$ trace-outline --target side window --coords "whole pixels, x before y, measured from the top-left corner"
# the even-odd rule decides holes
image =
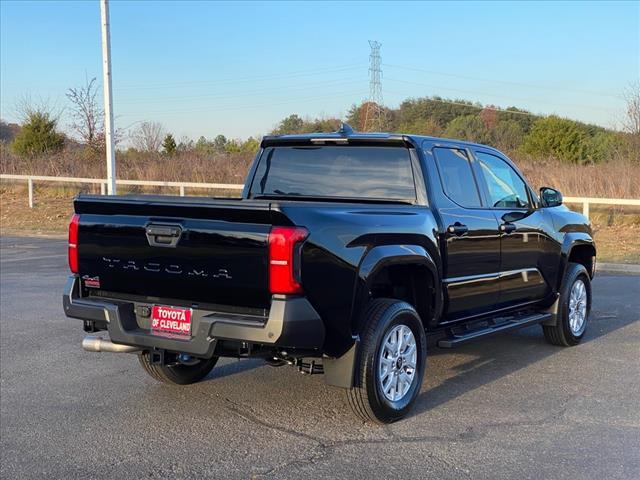
[[[481,152],[476,152],[477,158],[485,180],[489,196],[490,205],[496,208],[528,208],[530,204],[526,185],[511,166],[497,156]]]
[[[478,190],[474,179],[469,160],[464,150],[452,148],[434,148],[433,152],[436,160],[443,189],[446,195],[457,204],[464,207],[477,207],[481,206]]]

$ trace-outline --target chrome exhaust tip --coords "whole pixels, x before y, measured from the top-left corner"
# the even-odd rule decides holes
[[[136,353],[142,350],[138,347],[113,343],[111,341],[97,336],[89,335],[84,338],[82,342],[82,347],[85,351],[92,352],[101,352],[124,353]]]

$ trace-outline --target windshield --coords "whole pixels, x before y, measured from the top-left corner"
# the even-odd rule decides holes
[[[413,202],[416,196],[409,150],[403,147],[389,146],[279,146],[266,148],[261,156],[252,184],[251,193],[253,197],[264,196],[296,196],[383,199]]]

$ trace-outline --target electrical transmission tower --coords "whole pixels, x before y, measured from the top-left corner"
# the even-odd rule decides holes
[[[382,105],[383,100],[382,95],[382,87],[381,82],[382,74],[380,49],[382,45],[380,42],[370,40],[369,43],[371,50],[369,58],[370,58],[369,76],[370,78],[370,95],[368,100],[365,105],[365,116],[363,124],[363,131],[379,131],[383,130],[385,124],[384,111]]]

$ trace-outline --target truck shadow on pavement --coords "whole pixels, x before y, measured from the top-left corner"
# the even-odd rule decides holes
[[[534,326],[519,331],[498,335],[452,350],[439,349],[434,345],[429,348],[425,383],[414,408],[408,417],[416,416],[437,408],[459,397],[555,355],[568,350],[547,344],[539,326]],[[291,395],[286,398],[279,398],[277,394],[270,397],[272,402],[281,402],[281,405],[271,405],[275,408],[288,409],[288,402],[293,400],[312,409],[314,403],[330,399],[335,408],[349,410],[341,395],[328,395],[324,390],[338,390],[324,384],[321,376],[301,376],[290,367],[272,369],[259,359],[246,359],[241,361],[234,360],[216,367],[203,383],[213,386],[219,382],[223,387],[229,382],[234,382],[231,377],[260,369],[266,369],[258,376],[266,383],[260,387],[265,390],[280,390],[285,383]],[[590,328],[582,344],[569,350],[580,352],[581,348],[639,320],[632,313],[616,314],[593,311]],[[431,381],[436,386],[429,386],[427,380]],[[530,382],[535,383],[536,379],[532,377]]]
[[[454,375],[441,381],[437,386],[430,388],[424,386],[409,417],[426,412],[485,385],[500,379],[540,361],[570,349],[580,349],[590,343],[599,340],[617,330],[640,320],[639,316],[631,311],[618,314],[594,310],[590,319],[590,327],[581,344],[575,347],[559,347],[547,344],[540,326],[536,325],[515,332],[498,335],[452,350],[439,349],[434,345],[428,350],[426,376],[434,373],[439,376],[449,375],[453,371]],[[446,366],[461,354],[470,359],[450,367]]]
[[[240,359],[242,360],[230,359],[229,363],[220,364],[226,359],[220,359],[218,363],[211,372],[202,382],[206,382],[218,380],[230,376],[235,375],[265,366],[265,362],[260,359]]]
[[[408,418],[425,414],[480,388],[557,355],[564,355],[560,361],[554,360],[553,369],[564,368],[564,359],[568,358],[588,369],[592,361],[589,345],[595,342],[606,341],[605,337],[640,320],[637,309],[636,298],[612,285],[595,298],[589,328],[583,342],[575,347],[562,348],[547,344],[539,325],[517,331],[494,336],[451,350],[440,349],[429,343],[426,374],[422,390],[413,409]],[[235,402],[251,409],[258,418],[274,410],[285,411],[305,424],[313,424],[329,410],[333,421],[343,425],[353,420],[354,425],[360,422],[350,415],[349,408],[340,389],[325,385],[321,375],[303,376],[288,366],[277,368],[268,367],[261,359],[244,359],[240,361],[223,358],[207,378],[198,385],[190,387],[208,397],[222,395],[230,404]],[[537,374],[520,374],[528,377],[522,381],[532,386],[522,391],[523,397],[537,395],[544,382]],[[169,397],[179,394],[177,389],[163,389],[163,395]],[[318,418],[306,415],[310,411],[318,412]],[[245,395],[248,387],[254,394],[250,396]],[[635,277],[633,281],[640,285],[640,277]],[[267,411],[264,401],[269,398]]]

